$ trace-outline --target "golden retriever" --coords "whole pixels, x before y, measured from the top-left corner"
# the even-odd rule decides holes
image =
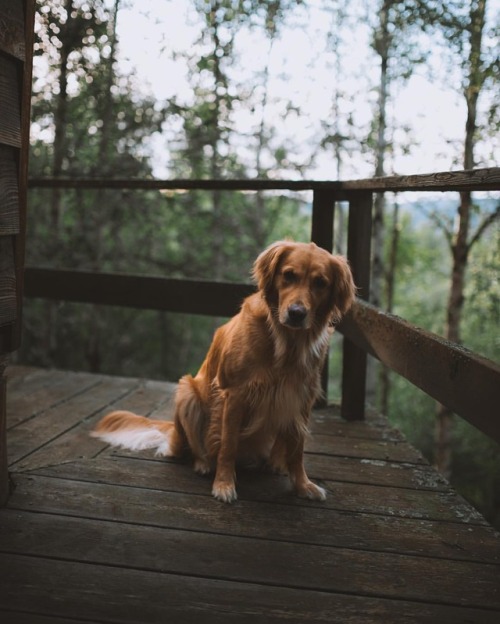
[[[108,443],[133,450],[156,448],[159,455],[180,457],[188,452],[193,459],[195,471],[203,474],[215,471],[212,493],[215,498],[228,503],[236,501],[235,468],[237,462],[266,460],[272,469],[287,473],[298,496],[321,500],[326,498],[326,490],[310,481],[304,469],[303,454],[311,409],[321,394],[320,374],[334,325],[350,309],[356,290],[348,263],[342,256],[331,254],[315,245],[279,240],[259,255],[254,264],[253,275],[259,290],[244,300],[240,312],[216,331],[206,358],[196,376],[187,375],[181,378],[176,394],[174,422],[152,420],[124,411],[112,412],[102,419],[92,434]]]

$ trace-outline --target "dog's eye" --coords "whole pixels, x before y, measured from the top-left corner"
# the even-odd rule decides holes
[[[328,282],[325,278],[321,276],[318,276],[313,279],[313,287],[316,289],[321,290],[327,287],[328,286]]]
[[[283,271],[283,278],[285,282],[285,283],[290,284],[295,283],[297,280],[297,276],[295,272],[291,269],[286,269],[288,270]]]

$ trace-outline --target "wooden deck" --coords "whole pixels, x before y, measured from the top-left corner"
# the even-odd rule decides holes
[[[308,473],[330,491],[326,503],[307,502],[290,495],[284,477],[243,471],[238,477],[239,500],[229,507],[210,497],[210,479],[197,476],[186,463],[156,459],[151,453],[132,454],[113,451],[87,435],[96,420],[111,408],[123,408],[147,414],[170,416],[173,385],[160,382],[12,366],[8,371],[8,428],[9,460],[15,488],[6,509],[0,510],[0,619],[1,623],[32,624],[91,622],[141,623],[261,623],[272,622],[385,623],[498,623],[500,619],[500,538],[476,511],[463,501],[403,438],[382,419],[374,416],[362,423],[342,423],[335,407],[315,413],[307,456]]]

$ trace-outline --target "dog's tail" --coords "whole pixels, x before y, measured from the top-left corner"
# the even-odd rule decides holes
[[[135,451],[150,449],[156,449],[156,455],[172,456],[172,437],[174,430],[174,422],[148,419],[127,411],[114,411],[102,418],[90,435],[99,439],[111,445]]]

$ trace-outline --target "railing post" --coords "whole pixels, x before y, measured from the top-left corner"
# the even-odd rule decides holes
[[[313,194],[311,237],[311,241],[330,252],[333,250],[334,230],[335,191],[324,189],[314,189]],[[328,357],[324,365],[321,376],[321,384],[323,392],[323,397],[318,402],[317,407],[323,407],[327,405],[328,379]]]
[[[355,283],[358,288],[358,296],[368,301],[370,284],[371,250],[372,208],[373,199],[371,192],[353,192],[349,202],[348,235],[348,247],[347,254],[353,274]],[[341,415],[345,420],[359,420],[364,419],[365,411],[367,353],[346,338],[343,340],[342,394]]]

